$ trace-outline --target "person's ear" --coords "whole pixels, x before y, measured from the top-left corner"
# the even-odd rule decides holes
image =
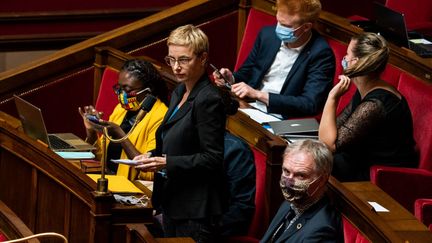
[[[313,24],[309,22],[308,22],[304,24],[305,27],[304,32],[308,32],[309,31],[313,28]]]

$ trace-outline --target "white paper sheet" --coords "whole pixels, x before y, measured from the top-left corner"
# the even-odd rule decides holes
[[[432,44],[432,42],[427,40],[428,39],[419,38],[421,39],[412,39],[408,40],[410,41],[417,44]]]
[[[369,204],[373,207],[376,212],[389,212],[389,210],[384,207],[376,202],[368,201]]]
[[[280,119],[268,114],[256,109],[246,108],[244,109],[238,109],[248,115],[250,118],[261,124],[272,121],[278,121],[282,120]]]
[[[141,164],[136,161],[128,159],[111,159],[112,162],[120,164],[132,165],[136,166],[134,165],[139,165]]]

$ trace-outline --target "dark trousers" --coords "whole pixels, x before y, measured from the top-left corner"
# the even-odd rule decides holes
[[[163,213],[163,221],[164,237],[190,237],[198,243],[209,243],[218,242],[218,229],[217,225],[216,220],[204,218],[205,219],[184,219],[178,220],[170,218]]]

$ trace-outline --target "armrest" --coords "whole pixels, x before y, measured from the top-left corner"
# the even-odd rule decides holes
[[[432,185],[432,172],[423,169],[380,166],[376,165],[371,167],[370,172],[371,178],[371,182],[377,185],[412,213],[414,213],[414,203],[417,198],[432,198],[432,191],[427,185]]]
[[[423,223],[427,226],[432,224],[432,199],[417,199],[415,202],[415,210],[414,208],[416,218],[417,218]]]

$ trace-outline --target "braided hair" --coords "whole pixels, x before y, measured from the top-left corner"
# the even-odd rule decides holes
[[[132,77],[142,82],[144,88],[150,88],[152,94],[158,98],[164,103],[168,106],[168,91],[167,86],[165,80],[163,80],[161,76],[154,66],[150,62],[143,60],[136,59],[132,59],[126,61],[120,71],[122,72],[126,72]]]

